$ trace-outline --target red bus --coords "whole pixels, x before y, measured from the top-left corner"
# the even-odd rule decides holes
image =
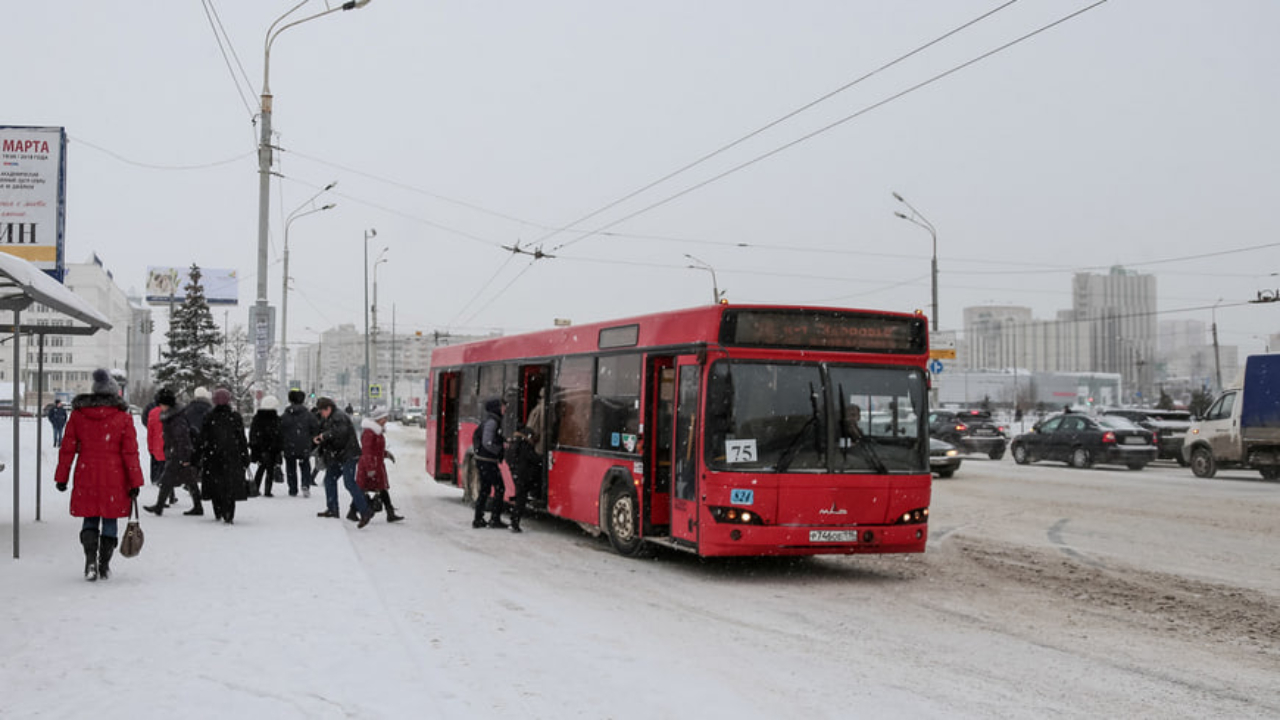
[[[923,315],[848,309],[720,304],[593,324],[565,327],[438,348],[433,352],[428,412],[426,469],[439,482],[462,486],[465,460],[486,399],[502,397],[509,403],[502,423],[506,438],[532,415],[543,417],[543,472],[532,493],[531,507],[606,535],[619,554],[638,555],[663,545],[707,556],[738,556],[924,552],[931,490],[927,426],[927,327]]]

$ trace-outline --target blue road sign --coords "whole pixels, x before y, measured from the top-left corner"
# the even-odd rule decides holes
[[[931,373],[936,375],[942,373],[944,369],[943,363],[937,359],[932,359],[928,365],[928,369]]]

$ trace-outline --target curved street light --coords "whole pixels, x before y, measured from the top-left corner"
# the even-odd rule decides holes
[[[272,152],[271,137],[272,95],[269,86],[270,51],[273,41],[284,31],[299,24],[322,17],[336,11],[358,9],[368,4],[371,0],[352,0],[304,18],[277,27],[283,20],[306,4],[309,0],[303,0],[274,21],[268,29],[264,43],[264,58],[260,116],[261,117],[260,142],[258,152],[259,174],[258,243],[257,272],[257,297],[250,314],[252,328],[257,346],[255,355],[254,382],[260,391],[266,376],[266,354],[270,344],[270,333],[258,329],[264,325],[269,325],[269,309],[267,294],[268,236]]]
[[[719,304],[722,297],[722,293],[718,288],[718,284],[714,268],[708,263],[690,254],[686,254],[683,256],[699,264],[696,265],[689,265],[687,268],[707,270],[711,274],[713,282],[713,304]]]
[[[932,240],[931,283],[932,321],[934,332],[938,332],[939,328],[937,242],[936,228],[898,192],[892,192],[893,197],[912,211],[910,216],[899,211],[894,212],[895,216],[925,229],[930,233]]]
[[[285,227],[283,249],[283,270],[281,304],[281,317],[279,387],[278,391],[282,400],[287,396],[288,389],[287,380],[288,357],[287,334],[287,312],[289,285],[289,230],[292,222],[303,217],[320,212],[329,210],[336,206],[335,202],[300,212],[305,206],[312,203],[320,195],[336,186],[336,181],[331,183],[301,206],[293,211],[286,220]]]

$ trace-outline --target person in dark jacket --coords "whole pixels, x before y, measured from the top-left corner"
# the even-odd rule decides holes
[[[186,419],[191,438],[192,447],[198,448],[200,433],[204,420],[213,409],[210,393],[207,388],[201,386],[194,388],[192,401],[186,406]],[[182,514],[200,517],[204,514],[199,479],[199,471],[200,457],[198,451],[193,457],[193,463],[197,471],[187,489],[192,498],[194,504],[191,509]]]
[[[175,500],[176,493],[175,488],[179,486],[191,487],[195,485],[199,476],[194,460],[195,448],[190,430],[188,419],[190,405],[184,406],[176,404],[171,406],[161,405],[163,409],[159,417],[162,430],[166,460],[165,467],[160,484],[160,493],[155,505],[143,508],[157,516],[162,515],[164,508]],[[198,513],[194,509],[183,514],[194,515],[202,514],[202,507]],[[195,494],[195,502],[199,504],[199,497]]]
[[[229,525],[234,521],[236,502],[247,500],[246,473],[249,461],[249,450],[242,416],[231,407],[231,393],[227,388],[219,387],[213,393],[213,409],[204,420],[199,436],[197,451],[203,484],[203,494],[211,500],[216,518]]]
[[[278,400],[273,396],[268,395],[261,400],[260,407],[250,422],[249,441],[251,461],[258,464],[253,483],[253,491],[260,491],[263,497],[273,497],[273,485],[281,479],[282,474],[280,466],[283,449],[283,440],[280,417],[278,413]]]
[[[310,488],[314,485],[310,462],[310,455],[314,447],[313,438],[320,433],[320,419],[305,406],[305,394],[299,390],[291,390],[288,395],[289,403],[281,418],[281,426],[283,445],[283,452],[289,495],[296,496],[299,489],[298,471],[301,470],[301,488],[304,497],[310,497]]]
[[[83,518],[80,539],[85,555],[84,576],[86,580],[108,579],[111,573],[109,563],[118,541],[118,519],[129,515],[132,501],[145,483],[140,464],[140,455],[134,423],[117,385],[107,370],[98,369],[93,372],[92,392],[75,397],[61,448],[54,479],[58,491],[65,492],[70,482],[75,481],[69,508],[72,516]]]
[[[389,492],[389,480],[384,460],[395,461],[394,455],[386,449],[385,426],[390,415],[385,408],[374,408],[366,418],[362,419],[362,429],[361,442],[362,452],[357,469],[358,483],[362,491],[377,493],[385,509],[388,523],[402,521],[404,517],[396,513]]]
[[[504,440],[501,433],[501,422],[505,404],[501,399],[493,398],[485,402],[486,415],[480,426],[480,444],[473,451],[480,480],[480,484],[476,500],[473,528],[507,528],[507,524],[501,521],[506,489],[499,466],[504,456]],[[487,523],[484,519],[485,510],[490,503],[490,494],[493,496],[490,517]]]
[[[68,419],[68,414],[66,409],[61,400],[57,399],[52,406],[48,409],[47,417],[53,429],[53,447],[59,447],[63,437],[64,429]]]
[[[318,513],[319,517],[339,517],[337,478],[342,477],[346,488],[352,497],[352,510],[358,521],[358,527],[364,528],[373,517],[363,492],[358,487],[355,476],[361,453],[359,442],[350,417],[338,409],[332,400],[321,396],[316,405],[323,422],[321,431],[313,440],[318,447],[325,470],[326,511]]]
[[[536,448],[537,436],[529,426],[521,426],[514,434],[506,449],[505,459],[513,479],[515,490],[511,512],[510,530],[514,533],[521,533],[521,519],[525,512],[530,491],[541,479],[541,459]]]

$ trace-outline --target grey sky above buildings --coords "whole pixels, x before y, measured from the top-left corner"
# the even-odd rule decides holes
[[[1223,341],[1255,352],[1279,326],[1280,305],[1248,304],[1258,291],[1280,287],[1279,140],[1279,4],[1266,0],[1112,0],[932,82],[926,82],[1087,6],[1088,1],[1022,0],[678,175],[585,220],[588,215],[942,36],[1004,3],[932,0],[913,2],[490,2],[375,0],[359,11],[341,12],[286,30],[272,47],[270,81],[280,158],[272,193],[269,301],[279,306],[283,218],[334,179],[339,185],[321,198],[338,207],[295,221],[290,228],[290,338],[305,342],[332,324],[361,324],[363,231],[377,228],[370,257],[388,248],[378,274],[380,321],[386,327],[395,304],[398,331],[512,332],[549,326],[555,317],[583,322],[710,302],[712,275],[689,265],[707,263],[731,302],[805,303],[909,310],[929,308],[929,233],[894,216],[899,191],[938,228],[941,327],[959,329],[962,307],[986,303],[1030,306],[1040,319],[1071,307],[1071,274],[1119,265],[1158,276],[1161,318],[1209,319],[1215,303]],[[57,0],[5,6],[7,71],[0,124],[65,126],[69,135],[66,258],[79,263],[96,251],[123,287],[142,289],[147,265],[199,265],[240,270],[240,324],[254,298],[257,239],[256,114],[266,29],[293,3],[214,0],[123,5]],[[500,249],[518,242],[556,256],[539,260]],[[224,28],[234,54],[222,53],[213,26]],[[313,0],[298,16],[326,8]]]

